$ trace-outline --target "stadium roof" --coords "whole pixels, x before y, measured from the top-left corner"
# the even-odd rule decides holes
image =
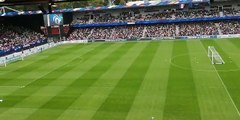
[[[57,13],[72,12],[77,12],[90,11],[105,10],[116,9],[133,8],[149,7],[156,6],[173,5],[184,4],[201,3],[207,3],[211,1],[207,0],[173,0],[175,1],[170,0],[168,1],[161,2],[151,1],[147,3],[141,2],[143,3],[135,4],[119,5],[109,6],[93,7],[94,6],[82,8],[71,8],[63,9],[53,10],[53,13]],[[0,16],[8,16],[23,15],[27,15],[42,14],[42,11],[40,10],[36,11],[31,11],[15,12],[9,12],[2,14],[0,14]],[[44,0],[36,0],[39,1],[46,1]]]
[[[4,6],[15,5],[23,5],[32,4],[47,3],[53,3],[62,2],[66,2],[81,1],[88,1],[86,0],[2,0],[2,3],[1,0],[0,1],[0,6]]]

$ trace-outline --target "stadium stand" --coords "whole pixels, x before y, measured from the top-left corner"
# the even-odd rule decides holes
[[[236,34],[240,34],[239,18],[235,18],[240,16],[240,8],[235,6],[229,7],[224,7],[220,10],[218,6],[211,6],[209,7],[201,7],[193,9],[186,9],[166,8],[152,9],[144,8],[124,10],[114,11],[103,11],[97,12],[76,13],[73,14],[73,18],[72,25],[76,27],[67,39],[70,40],[88,40],[117,39],[129,39],[164,38],[174,38],[184,36],[203,36]]]
[[[229,35],[240,34],[240,7],[235,5],[231,5],[231,7],[215,6],[200,6],[196,8],[187,8],[179,9],[179,7],[167,6],[169,7],[149,7],[147,8],[143,7],[135,8],[117,9],[119,10],[111,9],[110,7],[103,10],[96,10],[99,9],[94,7],[95,11],[87,11],[87,8],[82,11],[73,11],[76,10],[82,10],[79,8],[73,9],[71,14],[72,20],[70,21],[72,29],[70,34],[68,35],[66,39],[71,41],[76,40],[119,40],[124,39],[128,40],[135,39],[166,39],[164,38],[174,39],[179,37],[194,36],[206,36]],[[29,29],[23,27],[19,27],[11,25],[0,25],[0,53],[3,52],[7,54],[24,49],[42,44],[47,43],[47,39],[42,34]],[[34,14],[39,12],[34,12],[29,12],[28,11],[29,15]],[[13,15],[11,14],[5,14],[8,15]],[[69,9],[67,9],[69,13]]]
[[[0,24],[0,52],[1,55],[9,54],[18,51],[22,51],[20,50],[31,48],[38,45],[46,43],[46,38],[42,34],[31,30],[23,27],[13,26],[15,25],[8,25]],[[1,54],[1,53],[5,53],[3,54]]]
[[[219,26],[221,30],[221,33],[224,34],[240,34],[240,21],[232,21],[230,22],[227,21],[223,22],[219,22]]]
[[[74,14],[74,19],[72,23],[73,24],[84,24],[101,23],[120,22],[133,22],[140,21],[155,20],[174,19],[180,19],[197,18],[216,17],[220,17],[221,15],[220,13],[221,11],[217,9],[212,9],[208,10],[204,9],[198,9],[196,10],[163,10],[155,12],[147,13],[142,13],[128,12],[124,12],[114,13],[114,15],[110,13],[96,13],[92,16],[93,18],[94,19],[89,19],[92,17],[90,17],[92,13],[86,14],[83,15],[82,13]],[[223,16],[239,16],[240,14],[240,10],[238,9],[233,8],[231,9],[224,9],[223,12]]]
[[[144,37],[148,37],[146,38],[153,37],[175,37],[176,35],[176,25],[174,24],[160,24],[156,25],[146,26],[146,32]]]
[[[240,34],[240,22],[238,21],[225,21],[223,22],[194,22],[188,23],[166,24],[144,25],[137,25],[114,27],[102,27],[82,28],[76,29],[70,36],[67,40],[82,40],[91,39],[89,40],[96,39],[132,39],[147,38],[158,37],[156,38],[166,37],[187,36],[213,35],[232,34]]]
[[[179,27],[179,36],[192,36],[207,35],[219,35],[217,27],[214,22],[199,22],[201,23],[196,23],[180,24]]]

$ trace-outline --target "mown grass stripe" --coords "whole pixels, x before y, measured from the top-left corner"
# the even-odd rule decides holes
[[[210,40],[201,41],[201,42],[206,50],[208,50],[208,46],[214,46],[215,48],[220,54],[222,58],[227,64],[223,65],[217,65],[216,68],[218,70],[222,70],[226,71],[224,70],[238,69],[237,65],[233,62],[231,63],[228,61],[232,61],[230,57],[222,48],[222,47],[219,46],[216,42],[216,40],[214,40],[210,39]],[[217,40],[220,41],[222,40]]]
[[[124,43],[121,47],[115,50],[102,60],[100,62],[87,72],[78,78],[71,84],[69,86],[59,93],[45,104],[38,109],[40,110],[38,110],[32,114],[26,119],[30,120],[35,119],[41,116],[48,114],[47,110],[53,110],[51,115],[44,119],[46,119],[50,120],[55,119],[61,115],[73,102],[93,84],[98,80],[98,78],[102,76],[112,65],[112,63],[116,61],[121,58],[123,54],[129,50],[134,44],[128,44],[124,45]]]
[[[140,87],[145,75],[148,70],[150,64],[151,64],[153,56],[154,56],[159,44],[154,42],[151,42],[144,48],[136,59],[126,72],[124,75],[113,90],[108,97],[95,114],[92,119],[93,120],[124,120],[127,116],[130,109],[132,105],[136,95]]]
[[[69,51],[71,51],[75,49],[76,49],[76,45],[74,45],[68,48],[63,50],[63,52],[59,51],[60,52],[55,53],[48,58],[46,59],[47,58],[40,59],[32,63],[27,65],[20,68],[16,68],[15,70],[8,72],[5,74],[0,75],[0,84],[3,84],[9,82],[16,79],[12,79],[12,77],[16,77],[17,76],[19,77],[25,74],[28,74],[29,71],[36,70],[42,67],[44,67],[44,65],[46,65],[54,63],[57,59],[61,59],[61,57],[65,57],[60,55],[65,53],[68,54],[70,54],[66,52]]]
[[[115,45],[112,45],[107,48],[93,56],[89,59],[84,62],[79,61],[78,64],[75,65],[74,69],[71,70],[66,72],[65,73],[60,75],[62,77],[59,77],[55,80],[51,82],[47,85],[42,87],[38,90],[32,94],[28,96],[28,97],[17,104],[12,108],[8,110],[2,114],[0,114],[0,119],[3,119],[8,117],[15,113],[15,112],[22,113],[22,110],[26,110],[22,116],[21,114],[21,118],[25,119],[26,118],[34,112],[41,106],[46,103],[46,102],[52,98],[58,93],[68,86],[70,84],[77,78],[83,74],[94,66],[106,56],[114,49],[116,49],[121,45],[117,44],[113,44]],[[97,47],[94,44],[93,46],[91,45],[90,47]],[[85,52],[81,51],[81,54],[87,53]],[[92,48],[90,48],[89,50],[90,52]],[[80,57],[84,57],[84,54],[83,56]],[[37,99],[40,98],[42,99]]]
[[[3,68],[0,69],[0,71],[6,74],[6,73],[14,71],[18,68],[26,67],[27,66],[31,64],[32,64],[38,60],[40,61],[41,58],[41,60],[45,59],[44,57],[44,53],[45,55],[46,51],[44,51],[40,54],[34,54],[30,56],[26,57],[25,57],[23,62],[14,62],[7,65],[7,67]],[[59,50],[56,50],[61,46],[58,46],[47,50],[47,54],[52,54],[52,55],[60,53],[59,52]],[[65,47],[61,48],[66,50],[71,48],[74,46],[67,46],[69,47]],[[1,76],[3,74],[1,73],[0,73]],[[39,57],[36,57],[37,56]]]
[[[237,64],[232,61],[228,54],[223,50],[223,46],[219,46],[218,43],[217,44],[215,40],[208,40],[210,41],[206,41],[202,42],[202,43],[206,50],[208,49],[207,47],[211,45],[212,46],[214,46],[224,60],[227,61],[224,65],[215,65],[215,67],[218,73],[220,78],[223,82],[223,86],[224,84],[226,87],[226,89],[230,96],[233,101],[233,105],[234,105],[234,103],[237,108],[236,112],[240,113],[239,112],[240,108],[240,98],[239,93],[240,95],[240,90],[239,86],[240,86],[239,76],[240,70],[237,70],[238,68]],[[232,71],[231,70],[231,69],[236,69]],[[230,61],[231,61],[233,62],[229,62]],[[226,71],[229,70],[231,71]]]
[[[235,46],[240,49],[240,40],[235,38],[233,39],[223,39],[226,40],[230,42]]]
[[[99,45],[94,45],[91,47],[84,47],[78,46],[81,48],[77,48],[77,46],[73,47],[76,49],[71,49],[72,52],[72,50],[74,51],[70,54],[67,54],[62,57],[59,58],[54,61],[48,63],[47,61],[46,64],[42,63],[40,63],[36,62],[36,66],[42,66],[32,70],[30,71],[24,73],[26,74],[22,74],[18,76],[13,75],[11,76],[6,76],[6,79],[13,79],[6,82],[0,82],[0,86],[17,86],[15,85],[21,86],[25,86],[29,84],[33,81],[41,78],[47,74],[58,68],[58,67],[63,65],[78,57],[78,61],[79,60],[81,56],[79,56],[76,54],[80,52],[83,53],[83,54],[92,50],[89,48],[94,48],[98,46]],[[46,55],[50,55],[48,54],[43,54]]]
[[[45,50],[44,52],[38,54],[34,54],[30,56],[24,58],[24,61],[20,62],[9,63],[7,67],[3,69],[0,69],[0,71],[4,71],[5,74],[9,72],[20,71],[22,70],[17,70],[23,68],[21,69],[27,68],[33,65],[37,62],[42,62],[40,61],[47,59],[44,57],[46,53],[45,54]],[[61,57],[59,56],[58,55],[62,52],[56,49],[63,47],[62,46],[57,46],[57,47],[49,49],[47,53],[47,54],[51,54],[52,55],[48,57],[50,58],[50,60],[52,59],[51,56],[55,56]],[[78,45],[74,45],[72,46],[65,47],[61,48],[65,51],[67,51],[75,48]],[[18,68],[14,67],[17,65],[18,65]],[[39,57],[36,57],[37,56]]]
[[[192,72],[191,70],[187,70],[181,69],[172,65],[171,64],[170,70],[167,92],[166,102],[164,108],[163,120],[199,120],[201,119],[200,110],[197,97],[195,85],[193,78]],[[187,66],[189,68],[191,68],[187,45],[186,46],[186,41],[176,41],[175,40],[172,54],[172,58],[178,55],[186,54],[186,57],[182,57],[178,59],[173,59],[172,62]]]
[[[64,64],[65,64],[78,57],[79,58],[74,61],[79,61],[83,62],[82,57],[83,56],[79,56],[79,54],[91,53],[91,50],[100,45],[101,44],[96,44],[89,46],[85,46],[85,47],[81,45],[75,46],[75,49],[73,49],[69,50],[74,52],[69,53],[69,52],[65,55],[54,61],[49,63],[47,61],[46,64],[39,63],[35,63],[40,66],[42,66],[38,68],[24,73],[27,73],[25,74],[20,75],[22,76],[17,76],[17,79],[16,76],[9,76],[5,77],[8,79],[12,79],[14,77],[16,78],[12,80],[1,84],[1,86],[7,86],[16,85],[16,84],[20,86],[25,86],[30,83],[34,80],[38,79],[42,77],[53,70]],[[47,56],[51,56],[51,54],[43,54]],[[85,56],[86,58],[84,59],[87,59],[87,55]],[[64,51],[65,53],[65,50]]]
[[[202,44],[200,40],[196,40],[192,41],[188,41],[189,54],[190,54],[192,70],[194,79],[196,86],[196,90],[200,107],[201,115],[202,120],[234,120],[239,117],[236,113],[236,109],[232,106],[232,102],[229,99],[228,95],[221,82],[219,79],[219,77],[215,71],[215,69],[207,55],[206,51]]]
[[[109,70],[103,74],[98,80],[98,81],[94,83],[91,87],[75,100],[73,104],[60,116],[59,116],[58,120],[70,120],[68,119],[75,120],[73,119],[78,120],[79,118],[83,119],[88,120],[94,115],[97,110],[115,87],[121,78],[125,73],[130,66],[141,52],[141,50],[145,48],[145,44],[136,44],[127,51],[119,60],[113,63],[112,67],[108,69]]]
[[[157,120],[162,120],[165,101],[167,88],[167,84],[169,75],[169,71],[171,62],[171,56],[173,55],[169,54],[172,50],[173,41],[161,41],[157,51],[156,52],[154,56],[151,64],[148,71],[147,72],[138,93],[132,106],[130,111],[129,112],[127,117],[126,120],[150,120],[152,116],[153,117]],[[164,51],[168,51],[169,52],[164,52]],[[160,41],[155,41],[158,42]]]
[[[7,96],[5,96],[2,98],[6,101],[4,103],[0,104],[0,107],[3,108],[7,108],[2,111],[0,111],[0,113],[1,113],[14,106],[15,105],[27,97],[43,87],[44,87],[58,78],[66,72],[71,70],[75,67],[76,61],[82,56],[79,56],[69,62],[65,63],[64,65],[60,66],[47,74],[44,76],[36,80],[27,86]],[[95,51],[95,53],[101,52],[103,50],[109,47],[110,45],[103,44],[92,50],[93,51]],[[83,55],[87,55],[90,51],[86,53]]]

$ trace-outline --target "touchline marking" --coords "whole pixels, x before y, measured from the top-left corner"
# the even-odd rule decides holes
[[[233,100],[227,88],[219,74],[216,68],[213,64],[210,65],[212,65],[214,69],[217,74],[218,78],[219,78],[222,84],[222,85],[227,93],[228,97],[229,95],[230,101],[231,101],[239,116],[240,118],[240,113],[237,107],[236,106],[236,105]],[[204,49],[207,55],[207,52],[205,48]],[[209,61],[211,62],[210,58]],[[204,46],[203,45],[203,47],[204,47]]]
[[[236,106],[236,105],[233,100],[227,88],[219,74],[216,69],[214,65],[212,65],[214,68],[221,82],[229,97],[237,112],[240,118],[240,113],[237,107]]]
[[[0,88],[3,87],[11,87],[22,88],[26,86],[24,86],[0,86]]]

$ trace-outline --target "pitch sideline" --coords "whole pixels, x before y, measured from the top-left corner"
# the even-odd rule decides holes
[[[237,107],[230,94],[226,86],[223,81],[216,68],[213,64],[211,64],[213,67],[217,75],[220,80],[222,85],[227,93],[227,94],[230,99],[230,100],[232,103],[234,107],[237,112],[237,113],[240,118],[240,113]],[[204,46],[203,45],[205,53],[207,54],[207,52]],[[211,62],[210,58],[209,61]]]

